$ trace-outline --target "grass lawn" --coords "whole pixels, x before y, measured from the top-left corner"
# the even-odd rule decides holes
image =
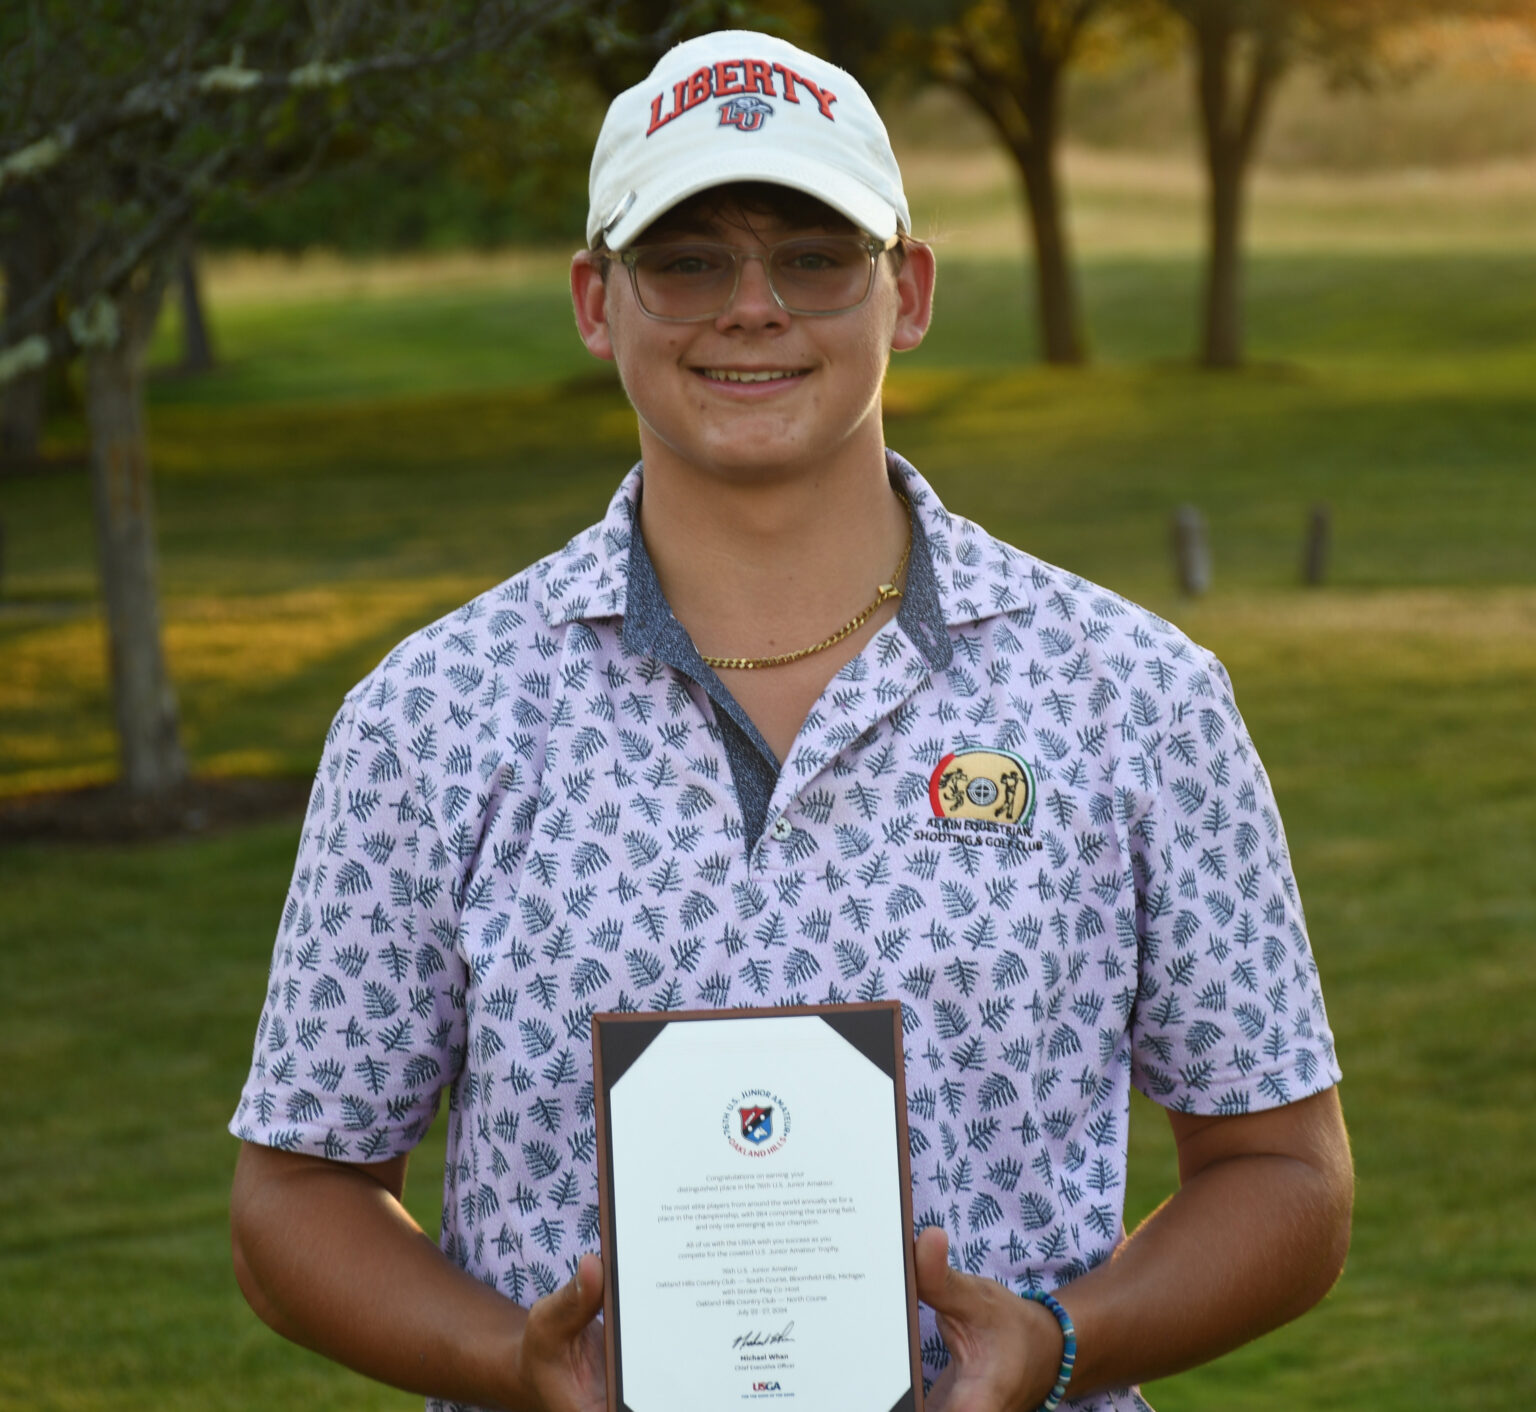
[[[1185,366],[1198,268],[1172,235],[1188,219],[1189,191],[1163,182],[1157,213],[1129,229],[1113,212],[1137,209],[1134,183],[1095,167],[1083,187],[1084,290],[1099,362],[1085,374],[1030,368],[1023,266],[978,238],[945,251],[936,334],[892,372],[888,432],[960,513],[1169,615],[1225,658],[1284,810],[1342,1059],[1360,1183],[1354,1250],[1345,1278],[1320,1312],[1228,1359],[1150,1390],[1161,1412],[1313,1408],[1525,1408],[1536,1395],[1528,1334],[1536,1315],[1536,1005],[1536,732],[1536,479],[1536,257],[1509,238],[1511,195],[1495,183],[1479,243],[1463,207],[1438,244],[1399,239],[1400,192],[1354,194],[1337,249],[1319,235],[1345,195],[1298,182],[1284,223],[1261,230],[1250,276],[1253,368],[1213,379]],[[566,323],[558,257],[405,271],[227,269],[216,318],[225,367],[205,381],[157,380],[151,405],[168,647],[193,757],[204,771],[307,774],[339,695],[406,631],[522,566],[595,518],[634,450],[632,424],[612,378],[586,361]],[[1,1028],[0,1409],[419,1407],[278,1341],[245,1310],[228,1271],[224,1204],[234,1145],[222,1130],[243,1076],[297,821],[172,844],[0,850],[7,1021]],[[0,602],[0,794],[107,778],[114,767],[84,476],[59,475],[1,482],[6,559]],[[1168,585],[1167,516],[1185,500],[1202,506],[1213,529],[1216,586],[1201,603],[1179,602]],[[1129,1215],[1147,1212],[1173,1181],[1164,1124],[1137,1104]],[[1321,500],[1335,516],[1335,570],[1326,590],[1296,586],[1305,514]],[[429,1138],[407,1194],[423,1223],[436,1223],[438,1148]],[[985,187],[985,173],[947,198],[956,211]]]

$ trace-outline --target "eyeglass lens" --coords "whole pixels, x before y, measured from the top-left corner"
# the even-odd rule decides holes
[[[648,313],[664,318],[691,319],[715,316],[726,308],[736,287],[738,265],[743,259],[762,258],[777,299],[792,313],[831,313],[855,307],[868,297],[875,261],[868,244],[850,236],[805,237],[776,245],[761,254],[718,243],[680,242],[637,247],[631,265],[640,302]]]

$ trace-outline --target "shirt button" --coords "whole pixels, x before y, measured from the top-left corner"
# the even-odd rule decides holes
[[[773,823],[770,830],[771,836],[777,841],[781,842],[787,840],[795,830],[787,816],[780,815]]]

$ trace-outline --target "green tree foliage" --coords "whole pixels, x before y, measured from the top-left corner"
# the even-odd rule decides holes
[[[213,194],[198,216],[199,240],[210,247],[295,251],[321,246],[353,254],[476,247],[569,240],[582,231],[586,204],[586,166],[602,111],[602,99],[585,75],[558,76],[545,69],[509,93],[491,93],[475,111],[460,113],[451,128],[374,133],[366,150],[336,158],[305,183],[254,189],[227,188]]]
[[[617,0],[605,8],[579,8],[556,17],[544,30],[536,65],[509,64],[495,52],[485,53],[454,75],[453,100],[425,124],[414,114],[394,122],[386,112],[362,144],[353,139],[334,142],[323,165],[301,184],[229,187],[215,194],[199,216],[199,238],[213,246],[292,250],[321,245],[353,253],[454,248],[570,240],[583,230],[587,197],[587,165],[608,99],[641,79],[672,44],[713,29],[759,23],[763,18],[738,0]]]

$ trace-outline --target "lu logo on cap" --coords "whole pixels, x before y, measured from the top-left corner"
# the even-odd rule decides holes
[[[720,126],[735,126],[743,132],[756,131],[760,129],[765,118],[773,115],[774,108],[764,100],[751,95],[743,95],[729,100],[720,106]]]

